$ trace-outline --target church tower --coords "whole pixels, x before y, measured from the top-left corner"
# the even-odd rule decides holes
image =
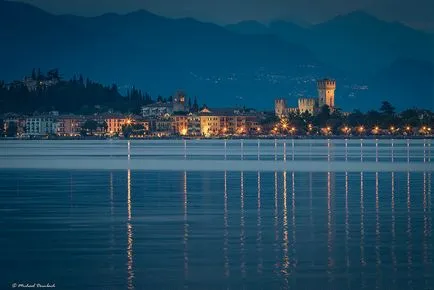
[[[319,108],[324,107],[322,106],[327,105],[332,109],[336,106],[334,100],[335,96],[336,82],[335,80],[328,79],[324,79],[322,80],[317,81],[318,97],[318,102]]]
[[[178,91],[175,96],[173,100],[173,112],[184,112],[186,111],[185,100],[186,102],[186,97],[184,92],[182,91]]]

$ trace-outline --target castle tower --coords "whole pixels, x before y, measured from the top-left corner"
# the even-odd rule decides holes
[[[284,99],[276,99],[275,102],[275,115],[280,118],[280,117],[285,116],[287,111],[286,106],[286,100]]]
[[[185,102],[186,96],[185,98],[185,93],[181,91],[178,91],[175,96],[173,100],[173,112],[184,112],[185,110]]]
[[[298,109],[300,113],[308,112],[312,115],[314,114],[317,107],[317,99],[315,98],[299,98],[298,101]]]
[[[328,105],[332,110],[335,106],[334,97],[335,97],[336,81],[334,80],[328,79],[325,79],[317,81],[318,97],[318,104],[320,108],[324,106],[324,105]]]

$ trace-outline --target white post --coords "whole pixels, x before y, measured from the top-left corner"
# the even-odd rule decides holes
[[[260,158],[260,141],[258,138],[257,143],[258,141],[257,145],[257,149],[258,151],[257,150],[258,156],[257,157],[259,162]]]
[[[410,161],[410,139],[407,139],[407,163],[411,162]]]
[[[273,140],[275,141],[274,144],[275,159],[276,162],[277,160],[277,139]]]

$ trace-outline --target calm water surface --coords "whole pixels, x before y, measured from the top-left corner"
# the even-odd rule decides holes
[[[2,270],[0,289],[11,289],[13,283],[55,283],[57,289],[434,289],[432,218],[432,174],[431,170],[414,172],[400,171],[337,171],[325,172],[313,167],[311,172],[289,171],[212,171],[208,168],[191,171],[167,170],[47,169],[1,168],[0,173],[0,263]],[[404,140],[404,150],[395,156],[403,162],[413,162],[430,163],[431,145],[412,148],[415,160],[407,160]],[[11,146],[1,162],[21,158]],[[47,156],[38,157],[29,153],[29,160],[42,163]],[[345,158],[345,152],[334,150],[335,158]],[[94,144],[104,151],[108,145]],[[284,162],[282,153],[278,162]]]

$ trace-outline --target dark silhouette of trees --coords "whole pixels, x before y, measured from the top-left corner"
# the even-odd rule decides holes
[[[18,131],[17,124],[14,122],[9,122],[8,125],[6,132],[6,137],[15,137],[17,134],[17,129]]]
[[[92,136],[94,132],[98,129],[98,122],[94,120],[88,120],[83,124],[82,129],[83,131],[87,133],[87,132]]]
[[[191,111],[191,112],[196,113],[199,111],[199,107],[197,99],[197,96],[196,98],[195,96],[193,105]]]
[[[135,88],[128,91],[126,96],[122,96],[116,84],[108,86],[86,79],[81,75],[75,75],[69,80],[62,80],[62,76],[57,69],[50,70],[45,77],[39,69],[32,69],[32,76],[37,82],[35,90],[30,89],[25,82],[20,81],[16,81],[7,86],[2,82],[0,82],[0,113],[13,112],[30,114],[36,111],[58,110],[62,113],[80,113],[89,114],[101,112],[101,109],[112,110],[126,113],[131,112],[135,113],[139,112],[141,106],[153,103],[151,96]]]

